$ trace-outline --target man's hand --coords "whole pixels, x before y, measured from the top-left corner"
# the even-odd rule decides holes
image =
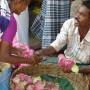
[[[42,61],[43,57],[35,53],[33,53],[33,55],[30,59],[31,62],[29,62],[33,65],[40,63]]]
[[[37,50],[39,51],[35,51],[35,55],[37,55],[39,57],[43,57],[44,55],[43,56],[43,51],[41,50]]]
[[[22,53],[24,50],[20,48],[16,48],[12,47],[11,54],[18,55],[16,56],[21,56],[22,58]]]
[[[36,64],[37,64],[42,61],[43,57],[42,55],[39,55],[35,53],[33,54]]]
[[[56,54],[58,52],[51,46],[48,47],[37,51],[34,53],[39,56],[51,56]]]

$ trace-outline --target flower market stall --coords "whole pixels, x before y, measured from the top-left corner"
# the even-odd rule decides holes
[[[88,77],[83,77],[83,75],[82,74],[68,73],[63,73],[60,69],[56,64],[41,64],[31,67],[30,66],[19,68],[16,70],[15,71],[12,75],[10,83],[11,85],[11,90],[89,90],[88,84],[89,82],[87,78]]]

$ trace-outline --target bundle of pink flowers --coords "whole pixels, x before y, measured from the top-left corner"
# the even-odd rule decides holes
[[[22,55],[20,56],[24,57],[29,58],[32,56],[33,52],[33,50],[29,48],[29,46],[25,44],[17,43],[15,43],[14,42],[13,47],[18,48],[22,50]]]
[[[13,90],[59,90],[59,86],[56,86],[53,82],[47,81],[42,81],[40,77],[39,76],[35,78],[36,77],[33,77],[26,75],[22,73],[21,74],[17,74],[12,80],[13,84]]]
[[[20,55],[21,57],[30,58],[33,54],[34,50],[30,49],[28,45],[20,43],[15,39],[13,42],[13,47],[18,48],[16,49],[21,49],[21,54]],[[12,66],[14,67],[12,68],[16,68],[24,66],[28,66],[28,64],[16,64]]]
[[[17,74],[16,77],[15,77],[12,79],[13,83],[13,90],[25,90],[25,86],[32,83],[32,79],[31,76],[26,75],[21,73],[22,74]]]
[[[73,59],[70,58],[66,58],[63,54],[61,54],[58,56],[58,64],[59,66],[64,72],[69,72],[72,71],[73,66],[76,66],[76,64]],[[79,69],[77,68],[77,69]],[[75,70],[74,70],[75,71]],[[77,71],[78,71],[78,70]]]

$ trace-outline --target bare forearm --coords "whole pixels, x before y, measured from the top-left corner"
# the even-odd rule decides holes
[[[17,48],[11,47],[11,52],[12,54],[16,54],[16,56],[19,50]]]
[[[50,56],[56,53],[57,53],[55,49],[53,47],[49,46],[48,48],[42,49],[40,53],[45,56]]]
[[[17,56],[11,55],[7,55],[9,56],[4,56],[0,57],[0,59],[1,57],[0,62],[4,62],[12,64],[22,63],[26,63],[30,64],[30,59],[25,58]],[[31,61],[32,61],[32,60],[31,59]],[[31,63],[32,65],[32,62]]]
[[[80,68],[79,71],[79,73],[82,73],[86,74],[90,73],[90,67],[83,67],[85,68]]]
[[[41,58],[37,58],[39,57],[33,54],[33,56],[29,58],[27,58],[21,57],[13,53],[12,55],[11,51],[12,53],[12,48],[10,44],[4,41],[2,41],[0,48],[0,62],[4,62],[14,64],[19,63],[23,63],[34,64],[39,63],[40,59]]]

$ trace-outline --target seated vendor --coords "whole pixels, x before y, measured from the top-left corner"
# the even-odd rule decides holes
[[[59,34],[57,36],[56,40],[50,44],[51,45],[47,48],[41,49],[43,50],[36,51],[36,53],[39,57],[39,55],[46,56],[52,55],[56,53],[63,48],[63,46],[67,44],[67,47],[65,51],[64,52],[66,58],[68,57],[75,61],[76,63],[83,64],[90,64],[90,2],[89,0],[87,1],[83,1],[82,5],[81,6],[77,12],[77,13],[75,17],[66,21],[63,25],[61,29]],[[90,72],[90,68],[87,69],[87,67],[85,71],[85,69],[79,71],[82,72]]]

